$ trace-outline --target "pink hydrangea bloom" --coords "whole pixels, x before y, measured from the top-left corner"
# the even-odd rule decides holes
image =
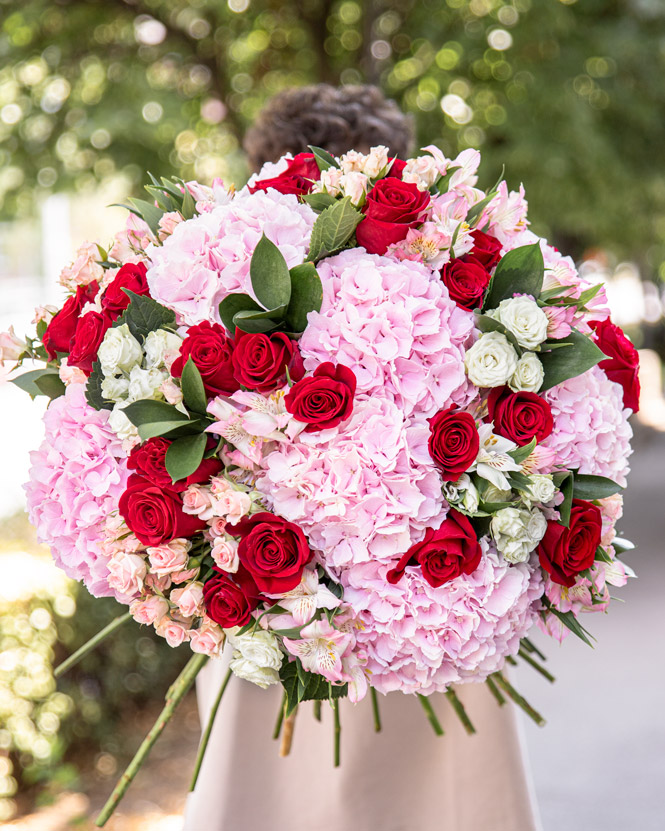
[[[107,536],[105,525],[107,516],[117,510],[118,501],[127,481],[126,455],[119,440],[108,425],[108,410],[96,411],[86,403],[84,384],[70,384],[64,395],[51,402],[44,416],[45,438],[39,449],[31,454],[30,480],[26,486],[29,515],[40,541],[49,545],[56,563],[73,579],[82,580],[95,596],[113,595],[113,590],[108,583],[109,571],[101,546]]]
[[[277,245],[290,267],[302,263],[308,250],[309,238],[316,214],[293,195],[283,195],[274,190],[252,194],[242,193],[231,201],[188,221],[177,224],[162,246],[152,246],[148,252],[152,263],[147,275],[151,296],[160,303],[176,312],[179,322],[193,325],[207,319],[219,322],[218,305],[229,293],[239,292],[250,293],[249,267],[252,254],[263,233]]]
[[[624,486],[629,469],[628,459],[632,451],[630,447],[632,429],[628,421],[629,412],[623,406],[623,394],[621,386],[609,380],[603,371],[596,366],[582,375],[569,379],[546,393],[545,397],[550,404],[554,421],[554,430],[543,444],[556,452],[558,462],[567,468],[578,469],[581,473],[605,476]]]

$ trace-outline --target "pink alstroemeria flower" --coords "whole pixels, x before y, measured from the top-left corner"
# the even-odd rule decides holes
[[[326,620],[315,620],[301,630],[301,638],[297,640],[284,638],[284,644],[290,653],[300,659],[303,666],[306,670],[324,676],[328,681],[337,683],[343,680],[343,668],[341,659],[352,639],[352,635],[338,631]]]
[[[341,602],[325,585],[320,584],[316,570],[305,569],[300,584],[290,591],[282,595],[267,595],[278,600],[280,606],[290,612],[296,625],[308,624],[318,609],[323,608],[330,609],[337,608]]]

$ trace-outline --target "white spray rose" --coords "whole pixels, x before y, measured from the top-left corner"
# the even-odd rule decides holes
[[[164,362],[164,357],[166,353],[175,353],[179,351],[183,340],[177,334],[161,329],[149,333],[146,337],[144,346],[146,357],[146,363],[149,368],[161,366]]]
[[[120,405],[116,404],[109,415],[108,424],[111,429],[122,442],[139,442],[138,429],[131,423]]]
[[[530,483],[526,494],[529,499],[535,502],[546,503],[550,502],[555,495],[556,489],[551,475],[543,474],[533,474],[529,477]]]
[[[101,390],[102,394],[107,400],[115,402],[124,401],[127,396],[129,385],[128,379],[124,377],[111,377],[104,378],[101,384]]]
[[[509,381],[510,388],[515,392],[524,391],[533,392],[537,392],[542,385],[544,378],[544,372],[542,364],[539,358],[532,352],[527,352],[522,355],[517,364],[515,371]]]
[[[518,365],[518,357],[516,351],[503,333],[495,332],[489,332],[482,335],[466,353],[464,361],[468,376],[472,383],[479,387],[495,387],[504,385],[514,374]]]
[[[340,181],[344,174],[341,169],[332,167],[320,172],[319,187],[315,188],[318,190],[323,190],[334,196],[340,195]]]
[[[345,174],[340,178],[339,185],[345,196],[350,197],[353,204],[358,206],[364,203],[369,183],[368,177],[362,173],[353,171]]]
[[[547,339],[548,318],[544,312],[531,297],[522,296],[503,300],[497,309],[490,312],[490,316],[499,321],[514,335],[519,345],[527,349],[534,349]]]
[[[402,181],[410,183],[415,183],[422,190],[426,190],[437,181],[439,174],[439,170],[435,159],[431,156],[424,156],[413,159],[409,159],[406,164],[402,173]]]
[[[389,152],[387,147],[383,146],[376,146],[371,148],[370,153],[367,157],[361,171],[371,178],[376,178],[387,165],[389,160]]]
[[[276,638],[270,632],[262,630],[252,634],[248,633],[238,636],[227,632],[229,641],[234,648],[233,657],[230,666],[234,674],[263,688],[279,682],[279,669],[282,663],[283,657]]]
[[[168,375],[156,368],[142,369],[136,365],[130,372],[128,394],[128,399],[133,402],[146,399],[161,399],[163,395],[160,387]]]
[[[352,150],[340,157],[339,161],[340,167],[343,173],[348,173],[354,171],[362,172],[367,159],[366,155],[354,150]]]
[[[498,550],[509,563],[517,563],[526,561],[545,533],[547,523],[541,512],[536,509],[530,510],[510,507],[499,510],[491,519],[490,528]]]
[[[98,358],[101,364],[102,372],[107,376],[117,375],[121,372],[128,372],[136,365],[142,361],[143,353],[141,346],[131,333],[126,323],[120,326],[109,328],[105,334],[98,351]]]
[[[512,497],[512,490],[501,489],[490,483],[483,492],[483,502],[488,503],[497,503],[510,501]]]

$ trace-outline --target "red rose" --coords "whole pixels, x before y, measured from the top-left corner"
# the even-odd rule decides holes
[[[441,471],[441,475],[444,480],[456,481],[473,463],[476,459],[479,451],[479,436],[474,418],[469,413],[457,411],[454,406],[441,411],[428,420],[430,428],[430,434],[428,446],[431,457]]]
[[[574,499],[572,503],[569,528],[555,521],[549,521],[546,532],[538,547],[538,552],[541,566],[550,576],[553,582],[570,588],[575,585],[577,575],[589,568],[593,565],[597,548],[600,544],[602,529],[602,517],[599,508],[590,502]]]
[[[284,384],[286,379],[287,366],[292,380],[298,381],[304,376],[304,369],[301,356],[296,343],[283,333],[265,334],[261,333],[249,334],[236,329],[236,343],[232,358],[235,377],[239,383],[251,390],[263,392],[272,390]]]
[[[142,263],[127,263],[120,268],[113,280],[106,288],[101,299],[102,307],[112,319],[116,319],[130,305],[130,298],[122,289],[127,289],[138,295],[149,295],[149,291],[146,276],[146,266]]]
[[[553,432],[553,420],[550,406],[545,399],[532,392],[513,392],[505,386],[492,389],[488,399],[488,410],[489,420],[494,422],[494,432],[522,446],[528,445],[534,436],[539,444]]]
[[[67,299],[62,308],[50,322],[44,334],[42,341],[50,360],[55,360],[57,353],[69,353],[72,339],[75,333],[82,308],[89,302],[93,301],[98,291],[98,284],[94,281],[87,285],[78,287],[75,294]]]
[[[474,230],[471,234],[474,241],[474,246],[469,256],[474,259],[482,265],[489,271],[497,265],[501,258],[502,243],[495,237],[478,230]]]
[[[466,516],[451,508],[446,518],[438,529],[428,528],[422,541],[413,545],[403,556],[396,567],[387,573],[388,583],[395,584],[403,577],[407,565],[420,565],[423,576],[429,584],[436,588],[456,578],[462,574],[471,574],[478,567],[481,557],[481,548],[472,525]]]
[[[93,364],[97,358],[97,352],[105,334],[112,322],[107,314],[89,311],[78,320],[75,332],[71,342],[70,351],[67,361],[69,366],[76,366],[89,375],[92,371]]]
[[[599,363],[600,368],[604,370],[609,379],[621,385],[623,389],[623,404],[637,414],[639,408],[640,386],[639,375],[639,358],[637,350],[624,334],[621,328],[613,324],[609,319],[599,322],[593,322],[589,324],[596,330],[594,339],[598,346],[609,358]]]
[[[265,191],[272,188],[283,194],[289,194],[302,195],[310,192],[314,182],[320,178],[320,172],[313,153],[299,153],[293,159],[289,160],[287,168],[276,177],[257,181],[253,185],[248,187],[251,194],[259,190]]]
[[[471,310],[480,306],[486,289],[490,280],[490,275],[486,267],[472,257],[462,259],[456,258],[445,264],[441,272],[441,279],[448,289],[450,297],[461,308]]]
[[[305,565],[312,559],[313,553],[303,532],[299,527],[279,517],[267,512],[260,512],[243,519],[235,525],[227,526],[228,533],[241,536],[238,553],[241,564],[250,572],[260,591],[269,594],[277,594],[292,590],[299,584]]]
[[[404,160],[395,157],[391,159],[392,163],[388,175],[401,180],[406,163]]]
[[[229,395],[239,389],[240,385],[234,376],[232,357],[234,348],[233,340],[227,336],[226,331],[221,325],[205,321],[200,324],[190,327],[180,349],[179,357],[172,364],[171,371],[172,377],[181,377],[185,364],[190,357],[200,372],[208,399],[221,395]]]
[[[246,625],[251,619],[251,612],[257,608],[261,599],[256,585],[249,574],[241,566],[235,574],[231,575],[214,568],[214,576],[204,583],[203,596],[207,615],[218,624],[225,628]]]
[[[197,516],[184,513],[181,497],[170,489],[160,487],[139,475],[133,474],[128,479],[126,488],[119,501],[119,511],[129,528],[144,545],[155,546],[168,542],[177,537],[189,537],[206,528],[206,523]]]
[[[132,449],[127,461],[128,468],[160,488],[168,488],[177,492],[183,491],[192,484],[207,483],[209,479],[221,471],[223,466],[220,460],[216,457],[203,460],[197,470],[188,477],[173,483],[170,475],[166,469],[165,457],[171,441],[162,437],[155,437]],[[210,445],[215,444],[211,440]]]
[[[430,203],[430,194],[426,191],[421,191],[416,184],[404,182],[394,176],[389,176],[378,181],[368,194],[363,210],[365,217],[359,224],[356,231],[357,245],[364,247],[368,253],[385,254],[388,246],[405,238],[409,229],[420,224],[422,213]]]
[[[304,432],[311,432],[335,427],[348,418],[353,411],[353,400],[356,388],[356,378],[352,370],[344,366],[326,362],[317,367],[312,376],[305,378],[293,385],[285,397],[285,404],[287,411],[294,415],[296,419],[307,424]]]

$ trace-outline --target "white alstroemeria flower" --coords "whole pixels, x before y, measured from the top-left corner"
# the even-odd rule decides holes
[[[342,656],[352,641],[352,635],[341,631],[333,627],[326,619],[313,621],[302,629],[298,640],[283,638],[284,645],[292,655],[299,657],[304,668],[308,671],[323,675],[328,681],[338,682],[343,680]]]
[[[319,583],[318,575],[316,570],[306,569],[303,574],[301,581],[293,590],[281,595],[267,595],[278,601],[278,605],[287,610],[292,616],[297,625],[303,625],[309,623],[317,610],[322,608],[329,609],[337,608],[341,602],[324,584]]]
[[[547,316],[532,297],[520,296],[502,300],[497,308],[487,313],[489,316],[501,322],[515,337],[521,347],[532,350],[538,347],[547,337],[547,330],[549,321]]]
[[[518,447],[515,443],[503,437],[495,435],[492,431],[493,424],[482,424],[477,428],[480,440],[480,449],[474,466],[476,473],[500,490],[510,490],[510,484],[504,473],[511,471],[520,471],[521,467],[508,453]]]

